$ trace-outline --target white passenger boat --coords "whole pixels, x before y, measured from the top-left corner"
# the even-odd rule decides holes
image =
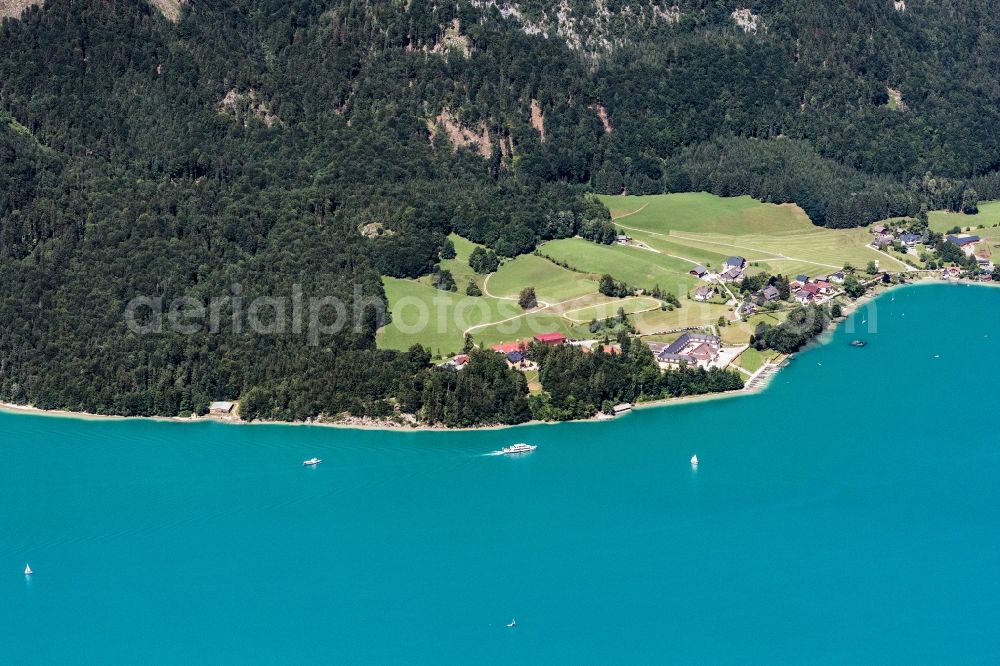
[[[533,451],[538,447],[536,446],[523,443],[518,443],[494,452],[495,455],[505,455],[525,453]]]
[[[315,466],[323,462],[321,459],[314,457],[302,462],[303,466]]]
[[[697,467],[699,463],[697,455],[693,455],[691,459],[690,460],[691,465],[695,467]]]

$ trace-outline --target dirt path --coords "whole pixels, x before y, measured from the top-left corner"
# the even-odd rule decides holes
[[[625,218],[638,213],[648,207],[649,203],[646,203],[638,209],[627,213],[625,213],[616,217],[612,215],[612,221]]]
[[[616,305],[620,306],[625,303],[637,300],[643,300],[656,301],[651,297],[639,296],[630,297],[607,303],[583,306],[566,311],[561,314],[562,317],[574,323],[588,323],[589,320],[583,319],[576,319],[570,316],[574,312],[598,307],[602,305]],[[649,307],[629,313],[629,316],[659,309],[660,305],[658,301]]]
[[[903,266],[905,271],[909,272],[914,271],[920,270],[916,268],[907,264],[901,260],[883,251],[870,246],[871,245],[866,245],[867,248],[874,252],[885,256],[900,265]]]
[[[490,292],[488,288],[488,283],[490,278],[494,273],[489,273],[484,280],[482,291],[484,295],[499,300],[518,302],[517,298],[501,296],[496,295]],[[557,305],[560,303],[551,304],[545,301],[535,298],[538,305],[544,308],[553,305]]]
[[[463,332],[463,336],[475,330],[505,323],[567,304],[585,298],[591,297],[592,293],[579,296],[554,303],[544,303],[539,300],[539,307],[518,314],[504,319],[480,324],[466,328]],[[598,304],[591,304],[576,309],[584,309]],[[517,299],[494,297],[503,300],[507,300],[516,301]],[[564,318],[564,313],[551,313]],[[575,323],[579,322],[569,319]]]

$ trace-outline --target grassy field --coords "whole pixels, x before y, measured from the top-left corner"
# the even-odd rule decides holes
[[[747,347],[736,360],[736,364],[751,373],[755,372],[767,361],[776,357],[778,353],[771,350],[759,351],[751,347]]]
[[[573,312],[607,312],[613,315],[620,306],[632,311],[658,303],[652,298],[613,299],[592,291],[576,297],[527,312],[523,311],[516,302],[489,297],[468,297],[462,292],[443,292],[421,281],[384,277],[383,282],[393,321],[378,332],[377,343],[380,348],[404,350],[419,342],[437,358],[446,358],[460,351],[464,343],[464,334],[468,330],[477,344],[484,346],[530,338],[539,333],[560,332],[574,339],[592,338],[587,325],[591,319],[581,320]]]
[[[707,193],[678,193],[674,194],[639,196],[600,196],[601,200],[607,205],[617,223],[644,231],[663,232],[669,231],[724,234],[733,236],[768,233],[784,233],[795,227],[812,226],[802,211],[795,206],[764,204],[748,196],[734,197],[720,197]]]
[[[929,224],[931,229],[940,233],[944,233],[956,226],[964,230],[968,228],[972,228],[972,233],[991,238],[1000,237],[1000,229],[993,226],[1000,223],[1000,201],[987,201],[979,203],[979,212],[973,216],[945,211],[933,211],[928,214]],[[982,224],[985,228],[981,230],[975,229]]]
[[[523,288],[530,286],[535,288],[537,299],[550,303],[558,302],[597,292],[597,280],[590,276],[565,269],[542,257],[531,255],[523,255],[505,262],[490,278],[487,285],[488,293],[496,297],[516,299]]]
[[[478,245],[456,234],[452,234],[448,237],[453,241],[456,252],[456,258],[448,260],[441,260],[440,265],[441,269],[451,271],[460,294],[464,294],[469,281],[474,281],[481,289],[485,276],[477,274],[472,270],[468,263],[469,256]],[[431,287],[431,275],[420,277],[419,282]]]
[[[904,264],[880,254],[867,245],[871,238],[866,229],[830,230],[814,226],[797,206],[761,203],[748,197],[723,198],[704,193],[685,193],[647,196],[606,196],[600,197],[610,209],[617,225],[635,238],[665,252],[718,266],[724,256],[739,255],[769,271],[789,275],[804,274],[812,276],[829,273],[848,264],[864,266],[871,260],[894,264],[894,268],[904,268]]]
[[[648,297],[635,297],[630,299],[612,300],[603,304],[587,306],[565,312],[563,316],[572,321],[586,323],[594,319],[601,320],[617,315],[619,309],[623,310],[627,316],[635,313],[659,308],[661,304],[658,300]]]
[[[656,310],[640,313],[630,317],[633,325],[640,334],[648,335],[664,331],[715,324],[721,316],[728,319],[732,316],[732,311],[728,306],[716,304],[682,301],[683,306],[672,311]]]
[[[642,249],[617,245],[602,245],[578,238],[570,238],[548,242],[541,247],[541,252],[582,272],[592,273],[596,276],[607,274],[634,287],[650,290],[657,285],[682,297],[700,282],[687,273],[696,263]]]
[[[377,345],[382,348],[404,350],[417,343],[421,344],[435,355],[447,356],[460,350],[463,345],[465,327],[495,321],[519,314],[521,310],[516,304],[486,297],[478,298],[466,297],[463,292],[445,292],[418,281],[385,277],[383,282],[393,321],[377,333]]]

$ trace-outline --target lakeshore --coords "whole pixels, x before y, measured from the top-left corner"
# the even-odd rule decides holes
[[[28,405],[0,402],[0,411],[31,414],[63,418],[74,418],[90,420],[127,420],[132,419],[194,424],[203,423],[217,423],[229,425],[267,425],[312,426],[349,429],[397,431],[458,431],[499,430],[539,425],[563,423],[567,421],[544,421],[534,420],[514,425],[487,425],[468,428],[450,428],[443,426],[422,424],[415,421],[402,422],[391,420],[349,416],[335,421],[320,419],[311,422],[262,420],[247,421],[232,415],[174,416],[133,416],[105,415],[65,410],[47,410]],[[821,336],[807,345],[807,349],[819,344],[825,344],[843,322],[847,321],[855,312],[884,295],[897,290],[913,287],[934,285],[1000,287],[1000,284],[958,280],[943,281],[928,275],[923,275],[915,280],[901,284],[875,286],[875,293],[867,293],[843,307],[843,316],[834,322]],[[696,402],[712,401],[753,395],[764,391],[770,383],[770,379],[751,388],[717,393],[680,396],[636,403],[633,409],[647,409]],[[772,366],[779,366],[796,355],[781,355],[772,362]],[[570,422],[595,422],[604,421],[598,414],[588,419],[582,419]]]

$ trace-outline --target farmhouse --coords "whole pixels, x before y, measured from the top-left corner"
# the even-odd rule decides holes
[[[730,282],[739,280],[742,275],[742,271],[738,268],[733,267],[728,269],[719,276],[724,281]]]
[[[494,345],[491,347],[492,351],[498,352],[504,354],[511,352],[522,351],[527,349],[528,345],[525,341],[506,343]]]
[[[741,270],[746,266],[746,260],[741,256],[731,256],[727,258],[725,263],[723,267],[724,271],[732,269],[736,269]]]
[[[513,351],[505,354],[506,361],[509,367],[517,369],[526,369],[528,362],[526,353],[522,351]]]
[[[980,237],[973,235],[947,235],[946,240],[951,243],[954,244],[963,249],[963,250],[967,256],[971,255],[974,252],[975,244],[981,241]]]
[[[885,225],[878,224],[878,225],[873,226],[871,230],[874,235],[882,234],[886,232],[887,228]]]
[[[912,248],[921,242],[922,238],[920,235],[912,233],[905,233],[900,235],[898,240],[908,248]]]
[[[553,333],[546,333],[535,335],[534,340],[542,344],[553,345],[566,343],[567,337],[560,333],[551,332]]]
[[[625,234],[620,234],[616,236],[616,243],[620,245],[626,245],[633,240],[632,238]]]
[[[776,301],[780,299],[780,292],[774,285],[769,285],[761,291],[761,295],[765,302],[771,302]]]
[[[709,300],[713,296],[714,292],[713,288],[708,286],[703,286],[696,289],[693,296],[694,300],[703,302]]]
[[[983,270],[992,272],[994,268],[994,264],[991,260],[991,253],[988,246],[983,245],[976,253],[976,258],[979,268]]]
[[[684,333],[675,341],[661,350],[656,356],[659,365],[663,368],[675,367],[686,364],[707,367],[718,357],[721,346],[721,340],[716,336],[693,333]]]
[[[689,274],[696,277],[701,278],[705,277],[708,273],[707,268],[701,265],[697,265],[689,271]]]
[[[230,414],[234,408],[234,403],[230,401],[215,401],[210,404],[209,409],[210,414],[222,415],[225,414]]]

